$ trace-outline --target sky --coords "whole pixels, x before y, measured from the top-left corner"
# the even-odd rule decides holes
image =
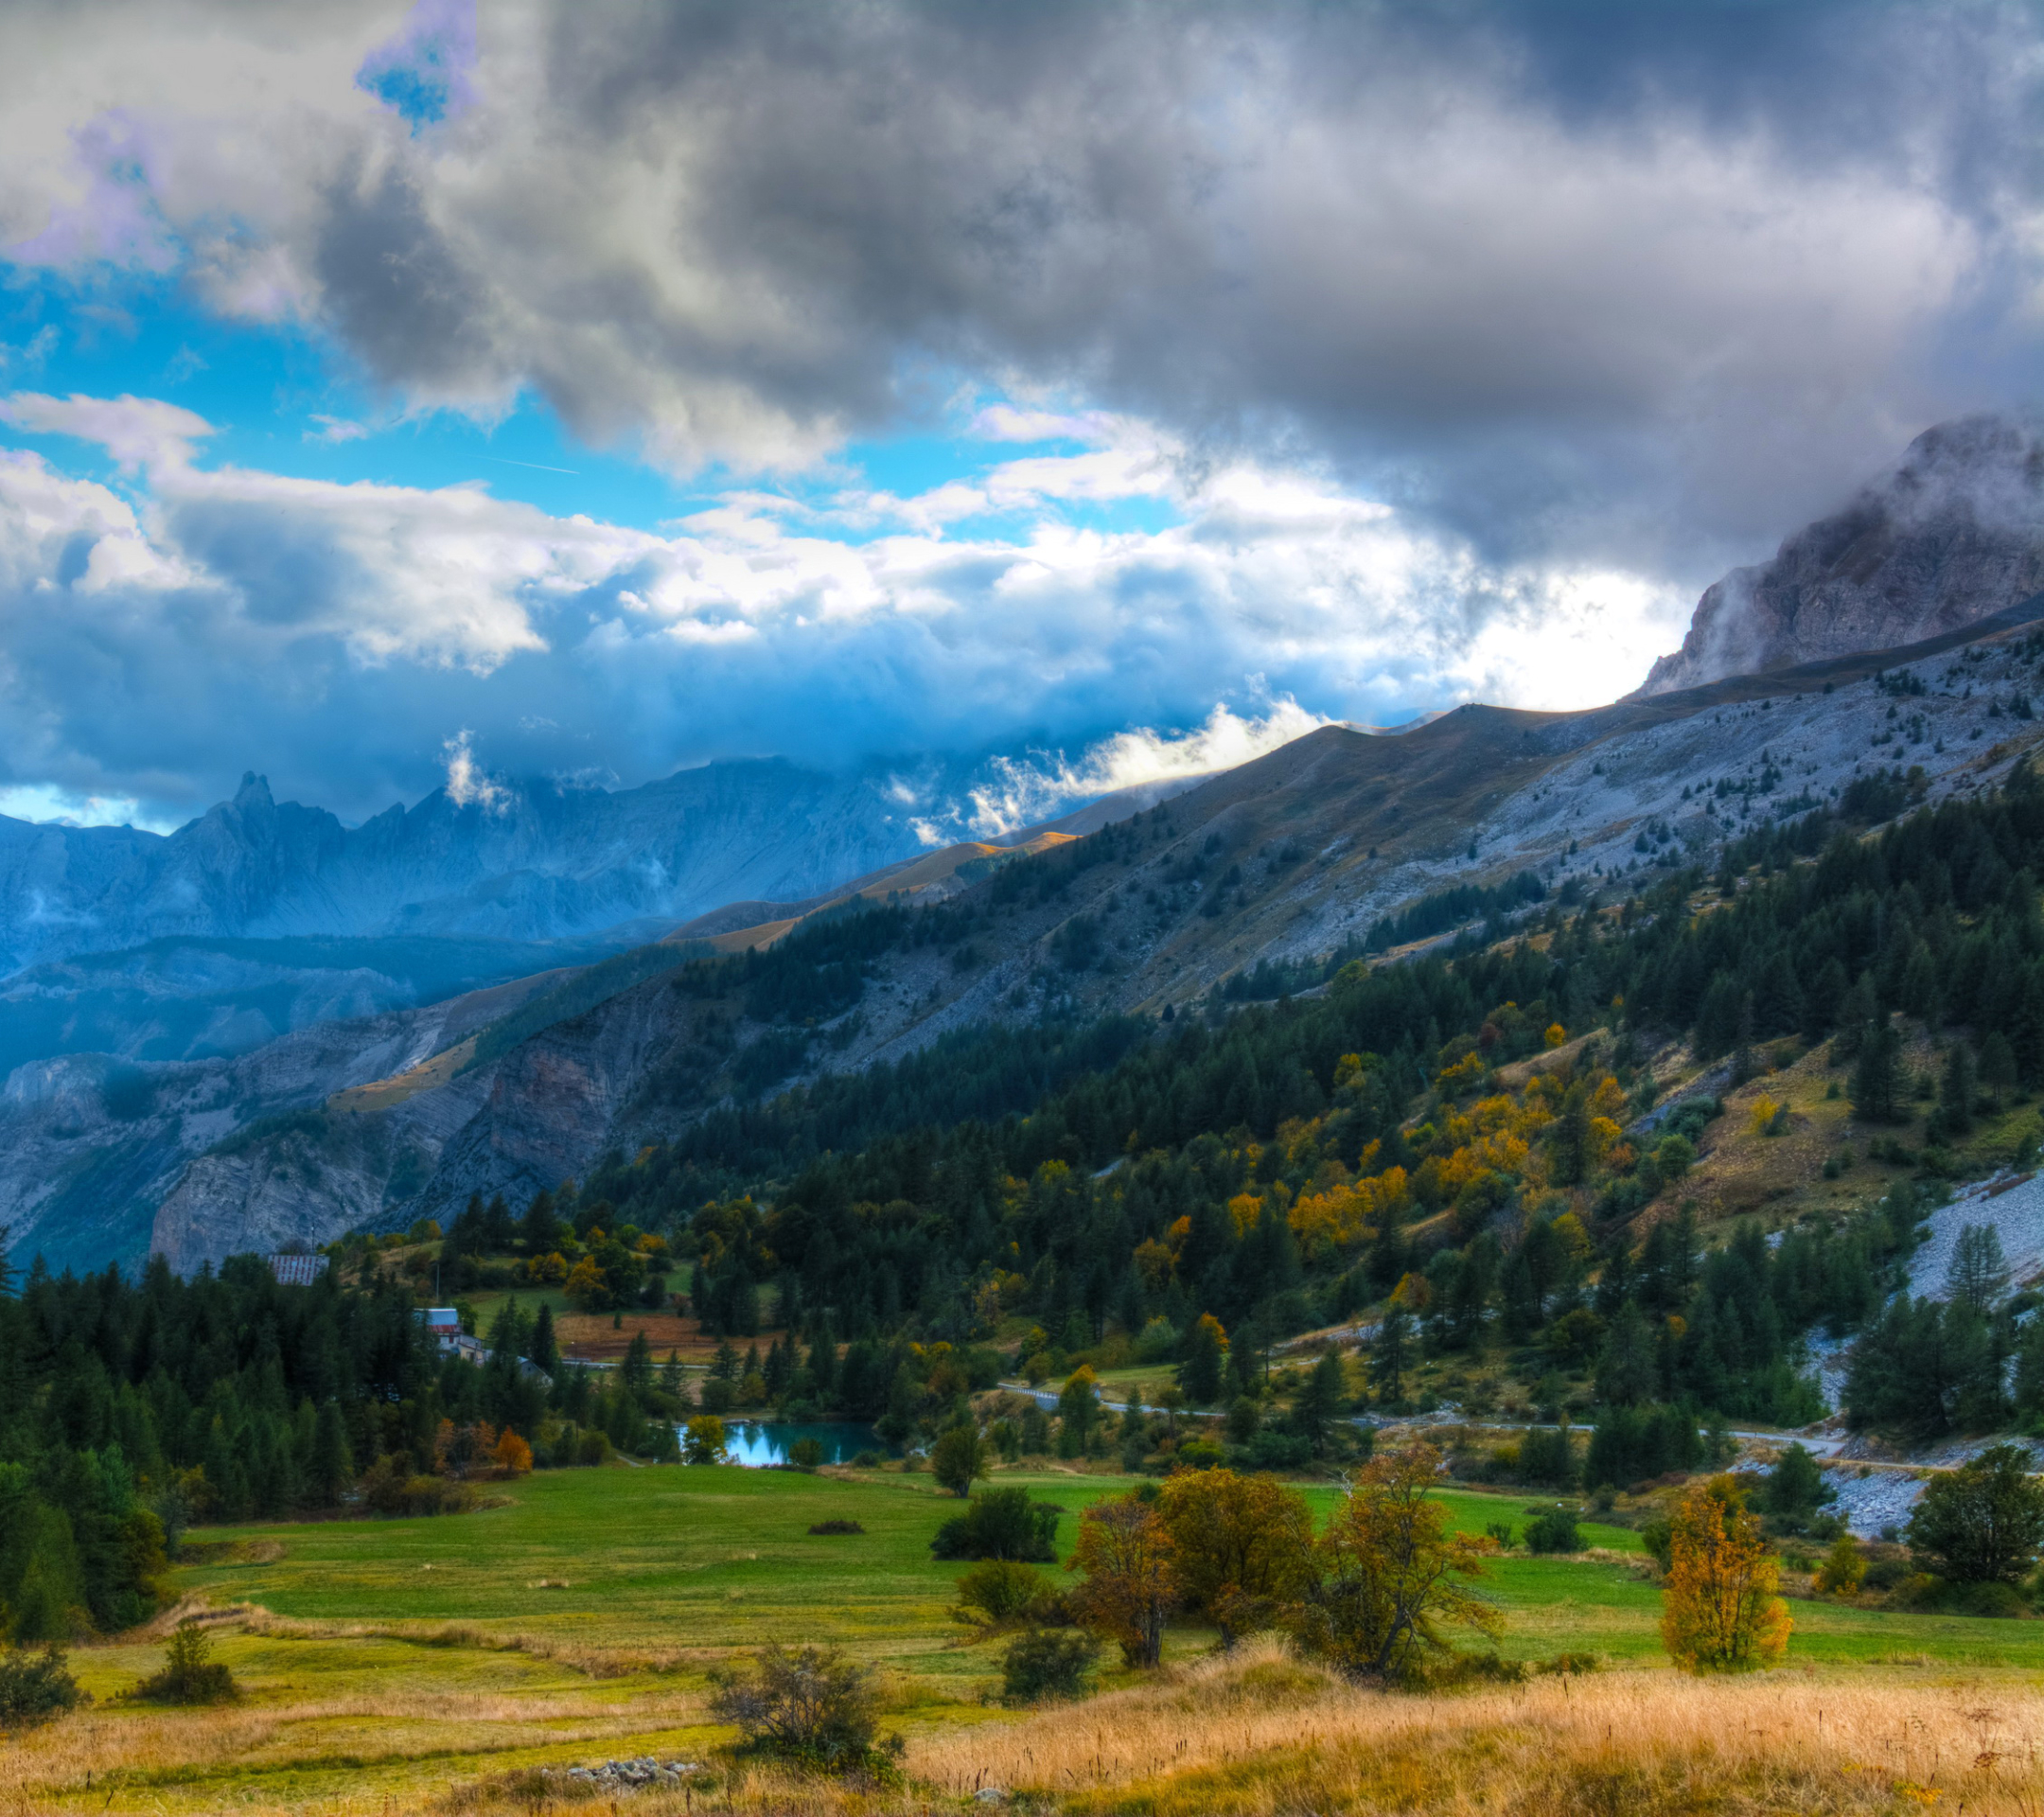
[[[1112,0],[834,6],[17,0],[0,12],[0,814],[172,827],[233,790],[244,769],[354,820],[438,786],[632,785],[703,761],[771,754],[842,768],[922,754],[995,758],[1076,789],[1238,762],[1329,719],[1387,724],[1470,699],[1563,709],[1612,699],[1678,642],[1700,588],[1845,499],[1933,421],[2034,402],[2044,339],[2043,25],[2032,8],[1826,4],[1117,4]]]

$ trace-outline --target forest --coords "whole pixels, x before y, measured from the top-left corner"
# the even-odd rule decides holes
[[[795,1413],[872,1419],[896,1443],[936,1437],[1007,1370],[1072,1380],[1060,1411],[995,1436],[1005,1448],[1119,1446],[1134,1467],[1182,1435],[1102,1410],[1087,1365],[1134,1360],[1175,1378],[1183,1403],[1230,1415],[1185,1455],[1297,1466],[1328,1454],[1357,1390],[1340,1368],[1291,1371],[1273,1396],[1272,1350],[1289,1334],[1367,1314],[1364,1401],[1403,1411],[1416,1358],[1502,1350],[1552,1415],[1589,1414],[1587,1451],[1528,1436],[1524,1478],[1625,1484],[1698,1462],[1712,1420],[1804,1421],[1817,1410],[1801,1354],[1806,1334],[1873,1332],[1845,1397],[1854,1422],[1921,1438],[2044,1415],[2044,1325],[1992,1292],[1933,1303],[1895,1295],[1926,1201],[1909,1182],[1854,1220],[1805,1219],[1771,1244],[1752,1225],[1705,1238],[1679,1192],[1718,1103],[1699,1092],[1646,1131],[1645,1043],[1679,1034],[1740,1075],[1767,1041],[1835,1042],[1865,1120],[1902,1115],[1898,1024],[1950,1037],[1922,1155],[1926,1173],[1983,1105],[2044,1084],[2044,943],[2034,881],[2044,865],[2044,785],[2025,767],[1993,798],[1912,809],[1909,779],[1894,776],[1737,843],[1716,872],[1661,870],[1638,891],[1606,906],[1545,897],[1502,939],[1398,963],[1347,962],[1325,993],[1146,1022],[1067,1018],[959,1034],[919,1058],[722,1111],[681,1136],[512,1209],[476,1202],[439,1241],[450,1293],[470,1277],[559,1284],[589,1309],[657,1302],[678,1290],[724,1349],[714,1375]],[[615,1371],[564,1367],[546,1309],[500,1313],[481,1368],[438,1353],[373,1238],[354,1237],[318,1285],[284,1287],[253,1257],[185,1281],[165,1268],[0,1281],[0,1590],[18,1639],[59,1631],[76,1609],[111,1630],[154,1607],[167,1550],[189,1524],[332,1507],[352,1488],[378,1512],[456,1506],[494,1472],[669,1455],[696,1396],[641,1340]],[[794,1014],[804,978],[847,1011],[865,961],[890,942],[969,939],[930,912],[887,907],[832,923],[778,956],[692,961],[668,988],[746,989],[761,1017]],[[1003,866],[989,887],[1054,894],[1091,842]]]

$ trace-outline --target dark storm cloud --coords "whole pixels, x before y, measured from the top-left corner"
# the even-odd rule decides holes
[[[635,778],[690,754],[799,745],[818,755],[1032,729],[1190,722],[1252,673],[1318,713],[1439,704],[1470,690],[1576,700],[1593,646],[1630,661],[1644,619],[1833,504],[1932,419],[2032,395],[2044,314],[2044,194],[2033,132],[2043,31],[2033,10],[2003,7],[1423,5],[502,4],[478,14],[473,68],[459,6],[325,5],[257,32],[258,11],[101,1],[0,20],[0,246],[79,274],[177,261],[194,292],[230,317],[313,323],[404,404],[493,412],[533,386],[582,434],[680,470],[811,467],[856,435],[958,420],[990,397],[1099,415],[1093,456],[1124,462],[1106,494],[1083,462],[1035,494],[1030,531],[983,537],[940,497],[849,505],[844,524],[761,526],[740,503],[664,540],[502,513],[464,494],[311,488],[158,458],[142,517],[86,573],[39,528],[114,510],[44,469],[15,468],[23,620],[45,581],[104,603],[129,635],[210,699],[262,660],[303,695],[263,735],[299,742],[308,774],[374,744],[378,776],[433,760],[458,724],[492,764],[547,719],[605,746],[555,757]],[[92,722],[53,629],[16,716],[50,734],[79,785],[131,786],[148,760],[147,688],[119,726]],[[1155,500],[1175,529],[1074,556],[1059,500]],[[130,399],[15,405],[107,441],[187,434]],[[192,779],[247,760],[196,746],[178,765]],[[62,767],[23,745],[17,778]],[[884,522],[901,542],[844,548]],[[408,116],[377,97],[432,95]]]

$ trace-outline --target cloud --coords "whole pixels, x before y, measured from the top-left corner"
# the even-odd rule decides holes
[[[1609,562],[1697,582],[1837,499],[1929,419],[2035,380],[2044,186],[2028,155],[2044,25],[2008,7],[1720,9],[1479,3],[1457,9],[1103,6],[792,8],[537,0],[485,9],[326,1],[295,10],[291,34],[252,31],[238,5],[85,1],[0,17],[0,239],[15,259],[79,274],[171,269],[223,315],[319,326],[410,406],[496,412],[532,386],[587,440],[630,446],[672,467],[802,467],[857,434],[932,419],[960,376],[1018,399],[980,432],[1087,434],[1096,412],[1151,423],[1200,458],[1308,459],[1481,545],[1494,561]]]
[[[1065,804],[1150,784],[1191,779],[1250,762],[1329,722],[1288,697],[1270,703],[1262,714],[1237,714],[1225,704],[1217,705],[1203,723],[1178,735],[1141,726],[1119,732],[1085,749],[1075,761],[1061,753],[1032,752],[1022,758],[997,754],[990,763],[991,780],[968,788],[970,830],[983,837],[1001,837],[1055,815]]]
[[[64,436],[95,442],[105,449],[126,474],[144,468],[185,467],[191,458],[195,442],[215,432],[208,421],[191,411],[165,401],[126,396],[111,399],[76,395],[63,398],[26,392],[0,398],[0,421],[29,433]]]
[[[487,813],[502,813],[509,807],[509,792],[485,772],[472,754],[472,732],[465,727],[453,737],[444,741],[443,750],[446,754],[446,793],[456,806],[479,805]]]
[[[279,791],[361,817],[442,784],[487,808],[513,778],[602,776],[634,784],[711,758],[778,755],[834,767],[892,764],[925,753],[945,774],[1006,752],[972,819],[993,831],[1080,795],[1238,762],[1328,717],[1380,721],[1477,695],[1526,704],[1587,706],[1622,691],[1677,635],[1682,599],[1624,571],[1506,567],[1311,473],[1240,462],[1194,475],[1167,434],[1125,422],[1101,433],[1107,446],[1162,452],[1119,484],[1159,501],[1160,527],[1104,529],[1069,520],[1063,500],[1083,489],[1031,459],[1012,496],[1036,503],[998,524],[920,515],[915,497],[862,541],[748,490],[661,534],[546,513],[469,484],[430,488],[313,481],[183,458],[205,427],[134,400],[21,401],[8,411],[132,451],[132,499],[20,450],[0,456],[0,785],[135,802],[155,821],[196,812],[257,766]],[[917,812],[941,830],[964,831],[940,788]]]

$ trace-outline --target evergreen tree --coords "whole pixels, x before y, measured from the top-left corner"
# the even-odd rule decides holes
[[[1394,1299],[1386,1306],[1370,1350],[1370,1383],[1381,1404],[1394,1403],[1403,1399],[1403,1376],[1408,1364],[1411,1317],[1406,1308]]]
[[[1884,1016],[1870,1024],[1862,1039],[1851,1085],[1851,1101],[1856,1114],[1868,1120],[1881,1122],[1895,1120],[1900,1102],[1900,1035]]]
[[[1220,1396],[1224,1379],[1225,1333],[1219,1321],[1210,1314],[1202,1314],[1188,1332],[1176,1375],[1177,1385],[1193,1406],[1211,1405]]]
[[[1944,1131],[1949,1135],[1964,1135],[1971,1129],[1974,1120],[1978,1091],[1971,1050],[1964,1040],[1955,1040],[1948,1050],[1941,1084],[1938,1113]]]
[[[1991,1314],[2008,1288],[2010,1274],[1998,1230],[1991,1225],[1966,1225],[1960,1230],[1947,1273],[1947,1288],[1952,1297],[1982,1314]]]

